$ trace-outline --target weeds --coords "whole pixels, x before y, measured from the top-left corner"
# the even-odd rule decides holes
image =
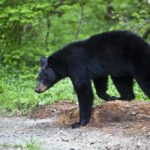
[[[14,150],[12,149],[16,150],[14,149],[23,150],[42,150],[41,146],[40,145],[41,143],[37,140],[31,138],[31,140],[26,142],[23,144],[12,144],[4,143],[1,145],[0,146],[0,150],[1,148],[4,149],[11,149]]]
[[[17,70],[13,68],[9,68],[5,67],[6,68],[1,68],[0,73],[1,76],[0,81],[0,110],[4,110],[6,111],[15,113],[19,111],[23,114],[25,114],[31,109],[36,106],[40,104],[41,105],[51,104],[55,102],[57,100],[67,99],[68,100],[74,101],[78,100],[73,90],[73,88],[70,80],[66,79],[61,81],[44,93],[40,94],[35,93],[36,79],[38,69],[24,68],[20,70]],[[135,82],[134,91],[136,95],[136,99],[141,100],[147,100],[149,101],[147,97],[144,94],[136,83]],[[118,95],[118,93],[116,89],[111,80],[109,80],[109,88],[108,93],[111,95]],[[102,102],[102,100],[96,96],[96,93],[94,88],[95,97],[96,101],[94,102],[98,103]]]

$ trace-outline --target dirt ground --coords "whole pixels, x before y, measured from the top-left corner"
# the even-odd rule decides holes
[[[33,140],[39,142],[42,150],[128,150],[150,150],[150,103],[142,102],[129,102],[115,101],[102,104],[93,108],[93,112],[92,116],[91,121],[88,126],[77,129],[71,129],[70,125],[78,119],[78,109],[77,105],[67,102],[62,101],[54,104],[50,106],[40,106],[31,111],[29,115],[25,117],[20,116],[18,117],[6,116],[0,117],[0,150],[12,150],[27,149],[18,147],[15,145],[23,145],[28,142]]]

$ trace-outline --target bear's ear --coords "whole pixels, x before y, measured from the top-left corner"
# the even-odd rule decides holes
[[[45,69],[46,68],[48,64],[47,59],[46,57],[41,57],[40,62],[42,70],[43,69]]]

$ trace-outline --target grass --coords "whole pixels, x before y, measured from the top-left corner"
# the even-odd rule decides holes
[[[21,150],[19,149],[24,150],[42,150],[41,146],[41,142],[37,141],[39,140],[32,139],[28,141],[23,144],[12,144],[4,143],[0,145],[0,148],[7,149],[18,149]]]
[[[19,111],[23,114],[26,114],[29,110],[38,105],[41,104],[45,105],[54,103],[56,101],[64,99],[74,101],[78,100],[73,90],[73,88],[70,80],[68,79],[63,80],[58,83],[53,87],[44,93],[42,94],[38,94],[34,92],[36,84],[36,78],[38,70],[39,69],[27,68],[26,67],[20,70],[18,69],[7,67],[1,67],[0,74],[1,75],[0,82],[0,110],[3,111],[11,112],[15,113]],[[136,95],[136,99],[146,100],[150,101],[148,99],[140,89],[137,84],[135,84],[134,89]],[[109,88],[108,93],[112,95],[118,95],[118,93],[116,89],[111,80],[109,82]],[[102,100],[98,98],[95,94],[95,97],[96,101],[94,102],[98,103],[102,102]],[[95,93],[95,91],[94,87],[94,92]]]
[[[42,144],[38,141],[33,139],[32,139],[26,143],[25,146],[27,149],[28,150],[41,150],[42,149],[40,145]]]
[[[70,81],[68,80],[63,80],[58,84],[57,84],[49,90],[42,94],[39,94],[35,93],[37,70],[36,71],[32,69],[29,70],[28,71],[26,67],[25,70],[19,70],[7,68],[3,68],[0,72],[1,76],[0,81],[0,108],[1,110],[5,110],[9,112],[17,112],[18,110],[22,112],[22,114],[24,114],[29,110],[39,104],[50,104],[57,100],[66,99],[75,100],[76,98],[75,94],[73,94],[73,89]]]

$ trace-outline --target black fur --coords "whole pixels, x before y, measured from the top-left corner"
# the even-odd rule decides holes
[[[141,88],[148,97],[150,97],[150,45],[143,40],[140,36],[138,36],[131,32],[127,31],[113,31],[95,35],[85,40],[72,43],[66,46],[49,57],[48,58],[48,64],[47,68],[53,68],[59,80],[56,80],[56,82],[65,77],[70,77],[78,97],[79,102],[80,114],[80,118],[79,122],[74,124],[73,127],[74,128],[88,124],[91,114],[91,107],[93,103],[93,94],[91,84],[91,80],[93,80],[95,85],[98,96],[106,100],[120,99],[125,100],[130,100],[134,99],[133,86],[133,78],[135,78]],[[112,97],[106,94],[107,86],[107,81],[108,75],[110,75],[121,97]]]

